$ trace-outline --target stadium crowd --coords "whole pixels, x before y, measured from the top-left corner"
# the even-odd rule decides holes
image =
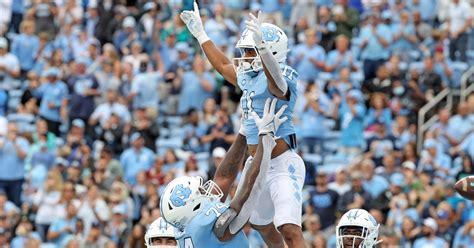
[[[159,197],[167,183],[177,176],[188,175],[212,179],[217,166],[232,143],[240,124],[240,92],[213,70],[178,15],[182,9],[192,9],[193,0],[1,0],[0,8],[0,247],[144,247],[143,236],[148,225],[160,216]],[[305,194],[303,230],[308,247],[335,247],[335,225],[342,214],[352,208],[366,208],[381,224],[382,247],[474,247],[474,201],[467,201],[456,194],[452,187],[457,180],[467,175],[474,175],[474,93],[452,108],[438,107],[439,120],[424,134],[422,150],[416,148],[417,114],[420,108],[445,88],[459,89],[461,75],[474,63],[473,0],[200,0],[199,4],[205,29],[212,41],[230,55],[240,56],[234,47],[242,31],[247,13],[261,10],[265,20],[283,28],[291,41],[288,62],[299,74],[299,98],[295,113],[299,148],[306,165]],[[248,226],[244,229],[253,248],[265,246],[258,233]]]

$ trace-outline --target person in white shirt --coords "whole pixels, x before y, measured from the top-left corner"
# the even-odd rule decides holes
[[[328,188],[335,191],[336,192],[341,196],[345,193],[349,191],[351,189],[351,185],[348,183],[347,178],[347,172],[344,170],[346,169],[341,168],[336,171],[335,179],[336,180],[328,184]]]
[[[93,223],[104,222],[108,221],[111,217],[110,210],[105,201],[101,195],[99,189],[97,185],[92,185],[88,190],[87,194],[85,198],[81,200],[81,204],[78,209],[77,217],[83,220],[84,224],[84,235],[87,236],[91,230]]]
[[[448,7],[447,22],[447,27],[449,35],[450,43],[449,45],[450,59],[454,61],[456,60],[456,52],[459,52],[459,60],[465,62],[467,61],[466,52],[468,41],[468,36],[471,30],[472,18],[472,7],[468,2],[459,0],[452,0]]]
[[[18,78],[20,75],[20,66],[18,58],[14,55],[8,52],[8,41],[4,37],[0,37],[0,88],[7,90],[10,90],[10,85],[6,84],[12,79]]]
[[[37,191],[33,197],[33,203],[38,209],[35,218],[35,225],[37,230],[41,237],[42,241],[46,241],[46,235],[50,226],[53,221],[57,216],[56,210],[60,204],[62,183],[63,185],[61,174],[56,170],[51,170],[48,175],[43,188]]]
[[[113,113],[119,116],[124,125],[131,125],[131,115],[126,106],[118,102],[117,101],[117,92],[114,90],[108,90],[106,98],[108,100],[104,103],[98,105],[92,114],[89,120],[89,124],[92,126],[96,125],[98,122],[102,125],[104,125]]]

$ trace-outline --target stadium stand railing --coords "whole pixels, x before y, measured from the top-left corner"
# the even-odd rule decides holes
[[[439,119],[437,113],[428,119],[428,113],[432,112],[434,109],[438,108],[441,104],[446,103],[445,107],[452,111],[454,95],[459,95],[460,101],[464,101],[470,93],[474,91],[474,84],[469,85],[469,78],[474,75],[474,66],[473,66],[466,71],[465,71],[461,77],[460,88],[459,92],[456,90],[450,88],[446,88],[438,94],[421,108],[418,113],[418,119],[417,142],[417,150],[421,151],[422,146],[424,139],[424,133]]]

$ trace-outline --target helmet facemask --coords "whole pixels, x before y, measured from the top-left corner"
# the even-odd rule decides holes
[[[223,192],[215,182],[211,180],[208,181],[199,187],[199,190],[202,196],[209,198],[211,201],[220,200],[223,196]],[[201,180],[201,185],[202,183],[202,178]]]
[[[147,240],[146,247],[149,248],[177,248],[179,247],[175,238],[171,237],[152,237]],[[165,244],[159,244],[157,245],[152,243],[157,239],[164,239],[167,241],[162,241],[160,242]],[[171,243],[173,243],[172,240],[174,240],[174,244]]]
[[[238,76],[251,72],[257,72],[261,70],[263,68],[261,60],[256,48],[254,47],[249,46],[243,47],[244,46],[239,46],[238,48],[241,55],[241,57],[235,58],[234,57],[233,62],[234,68]]]
[[[337,247],[350,248],[370,248],[374,247],[377,243],[377,232],[371,231],[368,227],[358,226],[352,225],[354,226],[343,226],[337,227],[337,243],[340,245]],[[375,238],[374,236],[375,233]]]
[[[337,231],[339,235],[338,234],[339,243],[343,245],[343,247],[350,247],[355,248],[364,247],[362,246],[364,242],[364,241],[368,234],[368,229],[363,227],[357,226],[342,226],[344,227],[340,227]]]

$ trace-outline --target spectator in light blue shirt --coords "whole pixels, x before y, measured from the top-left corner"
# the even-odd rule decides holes
[[[213,18],[209,17],[207,10],[201,12],[201,16],[203,16],[204,28],[209,37],[218,47],[227,46],[229,37],[238,32],[239,30],[238,26],[230,19],[224,17],[224,4],[218,2],[213,9]]]
[[[48,81],[42,85],[33,92],[34,96],[42,99],[41,102],[39,112],[40,116],[48,122],[48,130],[58,136],[60,135],[59,128],[61,122],[60,109],[63,102],[66,98],[68,93],[67,86],[62,81],[58,80],[59,74],[59,69],[54,67],[47,69],[45,75]]]
[[[64,62],[69,62],[73,57],[72,43],[77,37],[73,34],[72,29],[72,24],[64,24],[61,29],[61,33],[57,36],[56,37],[54,41],[54,45],[55,49],[61,49],[63,58],[62,58]]]
[[[421,171],[427,171],[431,173],[438,172],[436,173],[441,173],[445,175],[450,175],[451,171],[451,158],[445,154],[441,152],[439,148],[441,145],[433,139],[426,139],[423,146],[425,150],[422,151],[419,165],[418,169],[421,173]]]
[[[461,152],[462,153],[467,154],[474,162],[474,133],[471,133],[460,145],[453,148],[452,151],[453,154]]]
[[[121,51],[123,55],[127,55],[127,49],[134,41],[139,40],[139,34],[135,31],[136,21],[134,17],[132,16],[128,16],[123,19],[122,25],[122,29],[117,30],[113,38],[113,43],[117,50]]]
[[[339,73],[338,78],[335,80],[330,80],[327,85],[328,93],[329,93],[329,97],[333,98],[334,96],[335,95],[344,96],[347,92],[353,88],[360,88],[358,84],[351,81],[350,76],[350,69],[346,67],[347,68],[342,68]]]
[[[297,45],[292,52],[291,61],[292,66],[299,72],[299,79],[306,81],[313,81],[317,79],[319,72],[325,69],[325,52],[323,48],[317,44],[317,39],[315,30],[311,29],[305,31],[305,43]]]
[[[404,2],[406,2],[408,7],[412,13],[416,11],[420,12],[423,21],[428,23],[433,24],[437,13],[438,1],[428,0],[408,0]]]
[[[453,134],[453,138],[459,142],[461,142],[474,128],[474,113],[469,114],[469,107],[467,102],[460,102],[457,109],[457,114],[450,118],[448,125],[448,129],[451,134]]]
[[[454,238],[452,247],[469,247],[469,245],[473,245],[474,243],[474,229],[471,224],[471,229],[467,229],[469,224],[465,224],[465,225],[460,227],[457,231]]]
[[[355,70],[356,68],[353,63],[353,57],[352,53],[349,49],[349,40],[345,35],[340,35],[336,37],[336,48],[328,53],[325,70],[328,72],[332,72],[334,76],[338,75],[340,71],[344,68],[348,67],[352,70]]]
[[[362,94],[359,90],[353,89],[346,94],[346,101],[342,102],[341,97],[337,96],[334,100],[335,105],[334,110],[333,117],[340,120],[341,126],[341,144],[340,153],[347,155],[357,155],[361,153],[365,143],[363,134],[364,124],[364,117],[366,112],[366,108],[364,104],[364,99]]]
[[[282,1],[278,0],[262,0],[260,1],[252,1],[255,2],[260,2],[261,6],[259,9],[262,11],[261,16],[262,16],[262,20],[273,20],[275,25],[282,27],[283,25],[283,16],[282,9],[283,5]]]
[[[48,231],[47,237],[49,241],[54,243],[59,247],[64,247],[69,240],[69,237],[76,232],[76,223],[78,219],[76,218],[77,211],[76,207],[73,202],[68,202],[70,203],[66,203],[66,216],[62,218],[55,219],[52,223]]]
[[[371,195],[373,199],[375,199],[389,188],[389,183],[383,176],[377,175],[375,173],[375,165],[373,161],[369,159],[362,161],[362,171],[364,175],[363,187],[365,191],[366,191]]]
[[[39,44],[39,39],[34,33],[35,28],[34,27],[34,23],[31,21],[23,21],[21,25],[21,34],[15,37],[12,43],[11,52],[19,59],[21,70],[23,75],[26,76],[26,72],[32,69],[34,65],[35,61],[35,55],[39,48],[40,42]]]
[[[370,105],[371,105],[369,109],[365,120],[366,124],[365,124],[368,128],[372,129],[372,125],[377,122],[382,123],[385,125],[387,130],[390,130],[390,126],[392,123],[392,115],[391,111],[388,107],[388,105],[386,97],[383,93],[374,93],[371,97],[371,101]]]
[[[182,128],[183,132],[182,133],[183,145],[184,145],[183,149],[188,150],[195,152],[200,152],[204,151],[204,147],[200,144],[199,139],[206,134],[207,128],[208,128],[206,124],[200,120],[199,112],[194,108],[190,108],[186,114],[188,122]]]
[[[328,118],[325,116],[329,116],[330,106],[331,103],[328,97],[318,89],[317,84],[309,84],[306,88],[303,101],[302,99],[301,109],[298,110],[301,121],[301,136],[304,142],[308,147],[308,153],[315,153],[315,147],[319,147],[319,152],[323,154],[323,145],[325,134],[330,130],[324,125],[324,121]]]
[[[140,72],[134,78],[131,85],[131,91],[128,97],[131,100],[133,100],[133,110],[141,109],[153,109],[156,113],[159,102],[158,85],[162,78],[162,74],[160,71],[148,72],[148,59],[143,59],[140,63]]]
[[[206,99],[213,96],[213,93],[215,85],[215,79],[211,73],[205,71],[205,67],[204,60],[200,56],[196,56],[193,63],[193,70],[184,72],[178,72],[178,76],[174,82],[175,87],[181,89],[179,102],[178,109],[178,113],[185,114],[190,108],[194,108],[199,111],[203,111],[203,106]]]
[[[414,25],[410,23],[410,18],[408,12],[401,12],[400,15],[400,22],[391,25],[391,29],[393,37],[393,43],[391,48],[394,53],[401,54],[406,53],[414,48],[417,41]]]
[[[12,202],[17,206],[20,206],[20,198],[25,175],[24,161],[27,155],[27,152],[29,148],[29,144],[26,139],[18,135],[18,129],[15,123],[8,123],[8,128],[0,133],[0,163],[1,167],[0,180],[0,189],[6,192],[8,200]],[[2,121],[2,129],[3,129],[6,122]]]
[[[423,237],[417,239],[414,243],[413,248],[438,247],[436,248],[446,248],[448,247],[448,243],[443,239],[435,235],[438,229],[438,226],[436,222],[433,218],[428,218],[423,221],[423,225],[422,229]]]
[[[392,37],[391,35],[390,28],[384,24],[380,23],[380,19],[378,14],[370,14],[368,18],[367,24],[361,28],[359,36],[361,40],[361,58],[363,61],[365,79],[371,79],[375,77],[376,69],[388,59],[390,54],[389,47],[392,41]]]
[[[120,157],[120,162],[122,166],[124,174],[124,179],[126,183],[132,186],[136,184],[136,178],[137,174],[141,171],[148,171],[153,165],[155,157],[153,151],[145,147],[144,146],[144,140],[140,133],[135,133],[131,135],[130,140],[132,146],[124,151]]]

